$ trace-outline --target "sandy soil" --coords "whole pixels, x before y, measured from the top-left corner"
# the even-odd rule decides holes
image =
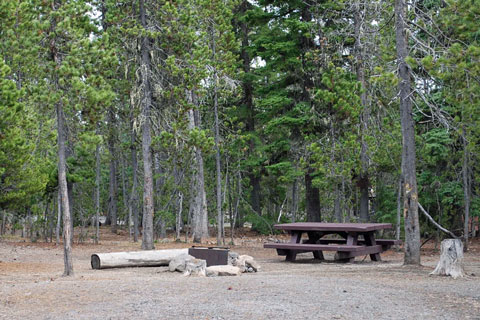
[[[101,244],[76,244],[74,250],[74,277],[62,277],[63,267],[63,249],[49,243],[31,243],[15,237],[0,239],[0,319],[237,319],[289,319],[294,317],[306,319],[480,319],[480,241],[475,241],[465,258],[465,268],[469,277],[455,280],[447,277],[428,276],[438,261],[439,254],[429,242],[422,251],[422,267],[406,267],[402,265],[403,254],[390,250],[382,255],[383,262],[372,262],[369,258],[357,257],[354,263],[346,264],[313,261],[311,254],[301,254],[295,263],[285,262],[283,257],[277,256],[275,250],[261,248],[265,238],[250,235],[237,239],[237,245],[230,249],[239,253],[252,255],[262,266],[261,272],[234,277],[203,278],[195,277],[185,277],[179,273],[170,273],[164,268],[131,268],[100,270],[92,270],[90,266],[91,253],[139,250],[141,244],[128,242],[124,234],[112,236],[104,229]],[[166,243],[156,243],[156,249],[189,247],[190,244],[176,243],[171,239]],[[332,259],[332,254],[326,253],[326,259]]]

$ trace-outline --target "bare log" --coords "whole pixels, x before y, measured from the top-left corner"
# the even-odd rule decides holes
[[[441,275],[450,276],[455,279],[465,276],[463,265],[463,246],[462,242],[458,239],[444,239],[441,244],[441,253],[440,260],[437,265],[434,271],[429,274],[434,275]]]
[[[91,265],[93,269],[117,268],[122,267],[142,267],[146,266],[150,267],[157,266],[168,266],[171,260],[180,255],[184,254],[188,254],[188,248],[183,249],[158,250],[146,251],[122,252],[92,254],[91,259]]]

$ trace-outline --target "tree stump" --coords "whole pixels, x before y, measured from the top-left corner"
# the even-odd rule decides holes
[[[441,253],[440,260],[437,265],[434,271],[429,274],[433,275],[441,275],[450,276],[455,279],[465,276],[463,265],[463,246],[462,242],[458,239],[447,239],[442,241],[441,246]]]

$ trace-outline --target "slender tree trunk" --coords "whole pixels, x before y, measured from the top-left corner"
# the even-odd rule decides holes
[[[61,207],[61,198],[59,190],[57,193],[57,215],[56,234],[56,245],[59,245],[60,243],[60,236],[61,220],[61,216],[62,212]]]
[[[199,217],[198,226],[199,230],[195,233],[196,237],[193,242],[201,242],[201,238],[206,238],[209,236],[208,231],[208,214],[205,188],[204,171],[203,156],[201,151],[198,147],[197,151],[197,159],[199,172],[198,173],[198,196],[199,194],[198,205]]]
[[[2,222],[1,226],[0,235],[2,235],[3,236],[5,232],[6,220],[6,210],[2,210]]]
[[[297,215],[298,209],[298,179],[295,177],[292,184],[292,222],[296,222]]]
[[[57,103],[56,107],[57,111],[58,149],[58,172],[59,192],[61,200],[61,205],[63,213],[63,229],[64,251],[64,275],[67,276],[73,275],[72,251],[71,234],[71,221],[69,200],[66,176],[65,140],[65,128],[63,110],[61,103]]]
[[[234,245],[233,244],[233,234],[234,230],[233,217],[233,203],[232,192],[231,183],[233,183],[233,180],[232,182],[228,181],[227,187],[228,197],[229,216],[230,228],[230,234],[231,240],[230,244]]]
[[[205,238],[209,237],[208,222],[208,210],[206,196],[205,185],[205,181],[204,164],[202,151],[199,147],[197,150],[197,155],[199,171],[199,187],[201,198],[200,206],[201,216],[201,227],[202,237]],[[196,119],[198,119],[197,125],[200,129],[200,115],[198,111],[196,111]]]
[[[217,84],[218,80],[216,71],[215,70],[214,79],[214,108],[215,130],[215,144],[216,176],[216,196],[217,204],[216,202],[217,210],[217,245],[221,245],[222,235],[222,221],[223,217],[222,206],[222,178],[221,171],[220,148],[219,144],[220,142],[219,124],[218,107],[218,103]],[[213,43],[212,46],[213,55],[215,56],[215,39],[214,32],[212,32]]]
[[[53,233],[55,218],[56,198],[54,197],[53,196],[51,200],[52,202],[52,207],[50,215],[49,224],[49,242],[52,243],[53,241]]]
[[[129,227],[129,218],[128,211],[129,213],[128,206],[128,199],[126,183],[125,172],[126,169],[125,160],[122,154],[120,157],[121,161],[121,168],[122,190],[122,195],[124,208],[123,212],[124,212],[123,220],[127,220],[126,223]]]
[[[100,157],[100,146],[101,145],[97,144],[95,153],[96,163],[96,169],[95,190],[95,236],[94,240],[95,244],[99,244],[99,235],[100,231],[99,227],[100,223],[99,221],[100,213],[100,173],[100,164],[101,166]]]
[[[111,107],[109,110],[109,121],[110,129],[108,141],[108,147],[110,155],[110,162],[109,185],[109,202],[111,225],[111,233],[117,233],[117,171],[115,149],[115,133],[114,135],[115,127],[114,112]]]
[[[129,217],[133,219],[133,231],[130,226],[130,232],[133,237],[133,241],[136,242],[138,241],[139,231],[139,223],[138,200],[138,190],[137,192],[138,184],[138,176],[137,172],[138,168],[135,130],[133,126],[133,116],[132,114],[131,125],[131,150],[132,172],[132,187],[130,195],[129,206]]]
[[[305,175],[305,196],[307,217],[307,221],[312,222],[320,222],[321,220],[320,205],[319,192],[318,188],[312,186],[313,177],[311,176],[312,170],[308,169]]]
[[[364,16],[364,11],[361,7],[360,1],[356,0],[355,5],[354,23],[355,33],[355,45],[356,67],[356,72],[358,80],[361,84],[362,90],[360,97],[363,110],[360,121],[361,133],[361,152],[360,156],[361,164],[361,171],[358,183],[360,190],[360,219],[363,223],[369,221],[369,188],[368,165],[368,155],[367,157],[368,148],[366,138],[368,128],[369,112],[369,108],[367,100],[367,88],[365,76],[364,53],[364,49],[362,41],[362,27]]]
[[[178,212],[176,218],[176,240],[179,241],[180,239],[181,233],[180,235],[181,229],[182,216],[183,204],[183,193],[180,191],[178,195]]]
[[[155,176],[157,177],[154,182],[155,186],[155,207],[160,208],[161,189],[164,183],[160,178],[160,177],[162,173],[162,169],[160,165],[160,162],[158,153],[154,153],[154,168]],[[160,226],[160,232],[159,234],[160,238],[165,238],[167,237],[166,232],[166,225],[164,217],[160,216],[159,216],[157,221]]]
[[[469,228],[470,212],[470,194],[469,175],[468,177],[469,169],[469,162],[468,147],[466,137],[466,131],[464,126],[463,131],[463,138],[462,136],[463,144],[463,165],[462,171],[463,179],[464,201],[464,246],[463,248],[465,252],[468,250]]]
[[[48,226],[50,221],[49,208],[50,202],[48,197],[46,200],[46,202],[44,214],[44,219],[43,236],[46,244],[48,241]]]
[[[401,226],[401,219],[402,203],[402,199],[403,185],[402,180],[400,177],[398,185],[397,202],[397,208],[396,227],[396,240],[400,240]]]
[[[142,249],[146,250],[150,250],[154,249],[153,236],[153,220],[154,214],[153,191],[153,177],[152,164],[151,141],[151,135],[150,112],[152,101],[152,93],[150,85],[151,68],[150,63],[150,46],[148,37],[143,36],[141,46],[141,66],[140,68],[142,80],[142,116],[143,120],[142,137],[142,146],[144,173],[144,185],[143,204],[144,208]],[[143,29],[147,30],[146,9],[143,0],[139,0],[140,19]]]
[[[75,184],[67,181],[68,197],[69,201],[70,217],[71,217],[70,222],[70,232],[71,242],[73,245],[74,241],[74,223],[75,217],[73,207],[74,209],[73,201],[74,197],[73,196],[74,192]],[[72,154],[73,153],[69,152],[67,147],[66,155],[66,159],[71,158]]]
[[[246,109],[246,131],[252,134],[255,132],[255,113],[253,99],[253,86],[250,80],[246,79],[242,82],[243,90],[243,102],[242,102]],[[249,167],[248,177],[250,181],[251,190],[250,195],[251,206],[256,213],[260,215],[261,213],[261,178],[255,167]],[[249,32],[250,32],[248,23],[244,20],[240,21],[241,37],[241,50],[240,55],[242,62],[243,70],[245,74],[249,74],[250,70],[251,58],[248,52],[249,44]],[[253,139],[248,140],[249,148],[248,153],[249,157],[255,157],[255,143]],[[240,8],[241,14],[245,14],[250,4],[248,0],[243,0]]]
[[[338,184],[335,184],[335,193],[334,198],[335,196],[334,203],[334,214],[336,222],[341,223],[342,221],[342,216],[341,205],[340,200],[341,202],[340,196],[341,198],[340,192],[341,194]]]
[[[208,237],[208,215],[205,189],[204,166],[203,156],[200,148],[193,147],[195,168],[192,173],[192,182],[193,198],[191,198],[192,225],[193,241],[196,243],[201,243],[203,238]],[[188,110],[188,128],[191,130],[195,128],[201,128],[201,120],[198,110]],[[187,97],[192,105],[196,105],[197,103],[196,98],[194,93],[190,91],[191,92],[187,92]]]
[[[231,220],[231,244],[234,245],[234,235],[235,227],[237,222],[239,209],[240,200],[242,192],[241,174],[240,169],[241,168],[238,168],[237,187],[237,193],[236,197],[235,206],[233,217],[233,223]]]
[[[405,0],[395,0],[395,18],[396,40],[399,86],[400,109],[403,144],[402,153],[402,173],[404,180],[404,206],[405,228],[405,249],[404,264],[420,264],[420,230],[418,212],[418,196],[416,176],[415,132],[415,125],[412,113],[412,103],[410,95],[412,94],[410,71],[405,59],[408,55],[408,45],[406,37],[406,8]]]

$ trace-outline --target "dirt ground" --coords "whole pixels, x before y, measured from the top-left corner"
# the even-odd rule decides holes
[[[382,254],[382,262],[373,262],[367,257],[357,257],[354,263],[344,264],[314,261],[310,254],[299,255],[296,263],[287,262],[272,249],[262,249],[266,238],[247,233],[236,239],[236,246],[231,246],[232,251],[253,256],[262,266],[261,272],[234,277],[203,278],[197,277],[185,277],[179,273],[170,273],[163,267],[92,270],[90,264],[91,253],[140,250],[140,243],[130,243],[124,231],[115,236],[104,229],[102,233],[100,245],[90,243],[76,244],[74,248],[74,277],[63,277],[63,249],[54,244],[40,242],[32,243],[17,237],[7,236],[0,239],[0,319],[286,319],[295,318],[306,319],[480,319],[480,240],[475,239],[465,257],[466,278],[454,280],[448,277],[428,276],[438,262],[439,254],[430,241],[422,249],[422,267],[407,267],[402,265],[403,253],[390,250]],[[192,244],[176,243],[171,239],[156,244],[156,249],[188,247]],[[326,259],[332,259],[332,254],[326,253]]]

